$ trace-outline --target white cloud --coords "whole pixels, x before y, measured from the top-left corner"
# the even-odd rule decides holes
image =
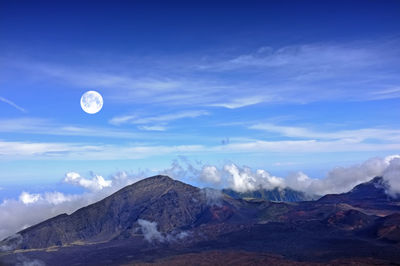
[[[328,172],[327,176],[320,178],[312,178],[301,172],[290,174],[286,178],[275,176],[262,169],[251,169],[247,167],[240,167],[231,163],[220,167],[198,163],[192,164],[189,160],[182,158],[183,164],[175,161],[170,168],[159,173],[166,173],[177,179],[188,182],[208,182],[212,185],[216,184],[214,179],[205,179],[201,176],[204,169],[209,169],[214,176],[217,172],[221,179],[218,185],[228,186],[240,192],[262,188],[268,189],[290,187],[297,190],[312,194],[322,195],[328,193],[340,193],[348,191],[360,183],[368,181],[377,176],[383,176],[390,186],[388,193],[393,196],[400,194],[400,185],[399,181],[400,171],[400,155],[394,155],[383,158],[372,158],[360,164],[343,167],[337,167]],[[119,172],[107,179],[95,177],[87,180],[77,173],[71,172],[66,174],[66,182],[82,186],[88,191],[81,194],[74,194],[70,195],[55,191],[51,192],[37,193],[22,192],[18,200],[12,199],[4,200],[0,205],[0,239],[13,234],[29,226],[63,213],[71,213],[79,208],[83,207],[102,199],[118,190],[143,178],[149,176],[148,172],[142,172],[135,174],[129,174],[125,172]],[[147,229],[149,239],[165,238],[168,242],[172,239],[180,239],[175,235],[160,235],[155,232],[157,228],[154,222],[142,223]],[[202,189],[209,204],[219,204],[221,193],[213,189]]]
[[[178,179],[187,179],[189,182],[195,180],[218,187],[223,186],[227,186],[239,192],[252,191],[258,189],[269,189],[289,187],[296,190],[305,192],[314,195],[323,195],[331,193],[341,193],[349,191],[355,186],[361,183],[366,182],[377,176],[382,176],[388,181],[391,188],[387,193],[394,195],[400,192],[398,177],[400,173],[399,165],[400,155],[393,155],[382,158],[372,158],[360,164],[352,165],[344,167],[336,167],[329,171],[325,177],[317,178],[313,178],[302,172],[294,172],[285,177],[281,177],[275,176],[263,169],[252,169],[248,167],[241,167],[232,163],[219,167],[211,165],[195,165],[186,159],[181,163],[174,161],[172,167],[163,173],[173,176]],[[212,173],[205,179],[205,172]],[[215,182],[214,176],[217,176],[218,182]]]
[[[400,149],[400,143],[363,143],[358,140],[350,139],[342,139],[338,140],[327,140],[323,141],[315,140],[299,140],[277,141],[266,141],[258,140],[249,142],[237,143],[232,143],[222,146],[209,147],[210,151],[223,153],[224,152],[234,152],[238,153],[245,152],[279,152],[302,153],[314,153],[318,152],[322,153],[331,152],[365,151],[394,151]]]
[[[0,141],[0,155],[23,156],[34,156],[40,154],[63,153],[73,149],[73,147],[65,144],[57,143],[45,143],[23,142],[12,142]]]
[[[135,115],[127,116],[120,116],[112,118],[109,122],[112,124],[117,125],[124,124],[122,123],[138,124],[161,123],[165,123],[181,119],[190,118],[195,118],[200,116],[209,115],[209,112],[202,110],[194,110],[190,111],[186,111],[175,113],[166,114],[155,116],[143,117],[139,117]]]
[[[381,51],[374,50],[370,47],[360,48],[360,46],[353,46],[326,44],[309,44],[305,45],[296,45],[283,47],[276,49],[269,47],[261,47],[256,52],[247,54],[239,55],[237,57],[209,66],[217,70],[225,70],[252,67],[267,68],[271,69],[276,68],[288,68],[293,70],[293,68],[302,67],[307,70],[317,70],[321,71],[330,69],[337,70],[345,69],[353,67],[365,67],[373,65],[373,62],[379,60],[376,53]]]
[[[254,152],[254,153],[263,152],[311,153],[371,151],[394,151],[400,149],[400,142],[396,141],[381,143],[362,142],[358,139],[312,140],[296,140],[274,141],[253,140],[244,142],[235,142],[231,141],[227,144],[213,146],[197,145],[159,145],[131,144],[133,143],[115,145],[75,143],[48,143],[34,142],[0,141],[0,159],[15,160],[31,159],[35,160],[44,159],[71,160],[100,160],[129,159],[148,158],[154,156],[171,155],[207,154],[211,152],[217,154],[236,154]]]
[[[295,44],[290,46],[253,48],[253,51],[226,52],[188,57],[176,55],[175,59],[158,57],[142,57],[135,60],[119,60],[118,55],[113,55],[113,60],[105,63],[107,69],[86,58],[87,65],[59,65],[49,62],[36,62],[6,58],[7,63],[21,72],[18,77],[24,75],[25,79],[31,77],[33,82],[39,75],[46,82],[69,84],[71,88],[94,87],[103,88],[104,94],[111,102],[149,104],[157,104],[165,106],[219,106],[227,108],[237,108],[261,102],[276,103],[305,103],[330,100],[358,101],[386,99],[400,97],[398,89],[399,75],[391,70],[399,68],[398,56],[400,44],[398,39],[383,39],[374,41],[362,41],[342,43],[319,43]],[[9,83],[14,80],[10,76]],[[118,60],[118,64],[112,62]]]
[[[90,127],[74,125],[65,125],[57,123],[47,119],[32,118],[28,118],[24,118],[4,119],[0,119],[0,132],[20,133],[24,133],[44,135],[69,136],[84,136],[97,137],[116,138],[133,139],[131,138],[140,139],[147,139],[148,135],[126,131],[113,129],[114,128],[100,127]]]
[[[31,204],[36,202],[40,200],[41,199],[41,195],[39,194],[31,194],[26,192],[22,192],[19,198],[20,201],[25,204]]]
[[[308,129],[302,127],[280,126],[267,123],[262,124],[256,124],[248,128],[254,129],[277,133],[284,136],[289,137],[313,139],[351,139],[361,141],[361,140],[370,139],[396,140],[400,140],[400,130],[390,129],[365,128],[361,129],[349,130],[345,130],[332,132],[319,132]]]
[[[138,118],[138,116],[136,115],[125,115],[121,116],[114,117],[108,122],[111,124],[115,125],[119,125],[127,123],[131,123],[129,122],[131,121]]]
[[[151,222],[146,220],[140,219],[139,218],[138,223],[140,226],[145,239],[146,240],[149,242],[157,241],[162,242],[166,241],[165,240],[164,236],[158,231],[156,222]]]
[[[396,87],[391,87],[377,91],[374,91],[370,93],[370,97],[376,100],[390,99],[395,98],[399,98],[400,96],[400,87],[398,86],[394,86]]]
[[[157,228],[157,222],[153,222],[142,219],[138,219],[138,223],[143,234],[145,240],[149,242],[149,243],[158,242],[172,242],[181,241],[190,236],[190,232],[186,231],[174,232],[168,234],[159,232]]]
[[[217,103],[209,104],[209,106],[222,107],[230,109],[235,109],[239,108],[253,105],[261,103],[265,101],[262,97],[249,97],[245,98],[233,99],[232,101],[228,102]]]
[[[255,185],[256,181],[256,178],[250,173],[250,169],[246,168],[245,171],[241,172],[237,166],[233,164],[229,165],[225,165],[224,170],[228,172],[231,176],[231,185],[234,190],[239,192],[250,191],[257,189]]]
[[[89,183],[83,182],[83,187],[89,191],[79,194],[66,194],[56,191],[52,192],[36,193],[22,192],[18,200],[12,199],[4,200],[0,205],[0,240],[19,231],[42,221],[63,213],[71,213],[80,208],[98,201],[115,192],[121,188],[133,183],[149,175],[143,171],[135,174],[129,174],[125,172],[118,172],[108,180],[101,181],[95,178],[87,180]],[[68,175],[74,182],[82,180],[82,178],[78,173]],[[107,186],[109,184],[112,186]]]
[[[19,106],[10,100],[7,99],[3,97],[0,97],[0,101],[5,103],[24,113],[26,113],[26,110],[23,108]]]
[[[219,184],[221,181],[221,175],[218,169],[214,166],[209,166],[209,165],[203,167],[200,175],[200,179],[205,182],[208,183],[215,184]]]
[[[400,156],[396,156],[389,159],[389,163],[388,167],[384,170],[383,175],[384,179],[389,183],[389,187],[388,192],[390,196],[396,197],[400,196]]]
[[[251,168],[247,167],[243,167],[242,169],[237,166],[233,164],[228,164],[230,165],[225,165],[223,169],[230,175],[228,179],[231,185],[232,189],[239,192],[252,191],[259,189],[271,189],[275,187],[280,187],[284,185],[283,179],[278,177],[273,176],[264,170],[260,169],[255,172],[253,172]]]
[[[74,143],[43,143],[27,142],[5,141],[0,141],[0,159],[8,159],[19,160],[24,158],[28,158],[36,160],[45,158],[49,159],[68,160],[72,159],[81,160],[98,160],[121,159],[134,159],[150,157],[156,155],[158,156],[167,154],[178,153],[189,153],[200,152],[204,150],[204,146],[198,145],[159,146],[158,145],[150,146],[146,145],[110,145]]]
[[[153,125],[151,126],[141,126],[137,127],[141,130],[150,131],[166,131],[167,129],[167,127],[158,125]]]
[[[392,188],[388,192],[393,195],[400,192],[396,182],[397,178],[392,178],[396,175],[399,176],[398,168],[396,167],[398,155],[394,156],[390,156],[385,158],[373,158],[366,161],[361,164],[344,167],[337,167],[331,170],[326,177],[319,179],[306,180],[311,184],[302,190],[310,193],[322,195],[330,193],[342,193],[350,190],[355,186],[361,183],[366,182],[377,176],[383,176],[390,186]]]
[[[334,193],[341,193],[349,191],[355,186],[361,183],[366,182],[377,176],[383,176],[389,183],[391,189],[388,191],[392,196],[400,192],[400,187],[398,179],[400,172],[398,155],[384,158],[372,158],[359,165],[354,165],[346,167],[337,167],[328,172],[327,176],[322,178],[312,178],[301,172],[289,174],[286,178],[276,177],[261,169],[254,171],[252,169],[245,167],[242,169],[233,164],[225,165],[223,169],[229,174],[227,178],[231,186],[231,188],[239,192],[251,191],[260,188],[271,189],[277,187],[287,187],[315,195],[322,195]]]
[[[112,183],[112,180],[105,180],[102,176],[96,175],[91,179],[87,179],[74,172],[70,172],[65,175],[64,182],[80,186],[87,189],[94,191],[101,190],[106,187],[111,187]]]
[[[312,182],[312,179],[302,172],[296,172],[288,175],[285,179],[285,185],[296,190],[302,191],[306,191],[308,189]]]
[[[75,200],[77,197],[73,195],[66,195],[60,192],[56,192],[58,191],[54,192],[48,192],[44,193],[44,198],[43,196],[44,201],[48,203],[53,205],[57,205],[65,202],[69,202]]]

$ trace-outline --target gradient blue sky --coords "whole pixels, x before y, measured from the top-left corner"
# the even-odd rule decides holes
[[[41,187],[58,184],[66,172],[94,173],[107,176],[117,171],[145,169],[155,173],[169,166],[172,160],[180,156],[206,164],[221,165],[228,162],[266,169],[277,175],[300,170],[314,177],[321,177],[332,167],[360,162],[368,158],[400,153],[400,1],[217,1],[34,1],[4,1],[0,3],[0,180],[1,194],[9,196],[24,186]],[[104,106],[100,113],[91,115],[82,112],[79,103],[80,97],[86,90],[96,90],[104,96]]]

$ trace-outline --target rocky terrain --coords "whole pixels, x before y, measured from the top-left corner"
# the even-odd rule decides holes
[[[3,265],[13,265],[28,262],[34,265],[195,265],[225,264],[238,265],[272,264],[277,265],[333,265],[342,264],[365,265],[384,265],[392,263],[400,263],[400,201],[389,197],[385,192],[386,184],[380,177],[359,185],[347,193],[326,196],[314,201],[288,202],[276,202],[249,195],[234,195],[210,189],[200,189],[165,176],[154,176],[128,186],[98,202],[80,209],[69,215],[63,214],[28,228],[0,242],[1,251],[0,260]]]

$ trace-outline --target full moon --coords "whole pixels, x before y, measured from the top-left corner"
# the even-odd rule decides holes
[[[98,112],[102,109],[103,103],[103,99],[100,93],[99,93],[95,91],[86,91],[82,96],[80,101],[81,107],[85,112],[90,114],[94,114]]]

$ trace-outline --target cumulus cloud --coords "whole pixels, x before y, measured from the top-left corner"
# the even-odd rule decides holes
[[[125,186],[133,183],[149,175],[145,172],[140,172],[133,174],[129,174],[126,172],[119,172],[114,175],[108,180],[101,178],[86,179],[82,182],[82,178],[80,174],[72,172],[65,175],[64,182],[81,186],[87,190],[81,194],[66,194],[56,191],[52,192],[34,193],[23,191],[17,199],[6,199],[0,205],[0,240],[28,227],[55,216],[64,213],[70,214],[80,208],[88,205],[100,200],[113,193]]]
[[[228,187],[238,192],[253,191],[259,189],[266,189],[283,188],[287,187],[313,195],[323,195],[333,193],[341,193],[349,191],[355,186],[363,182],[366,182],[377,176],[382,176],[387,179],[392,188],[390,194],[394,196],[393,191],[400,191],[394,177],[400,173],[396,167],[396,163],[395,159],[400,158],[399,154],[382,158],[371,158],[362,163],[343,167],[336,167],[329,171],[327,175],[319,178],[311,177],[302,171],[291,173],[285,177],[275,176],[263,169],[254,169],[245,166],[241,167],[233,163],[220,166],[210,165],[204,165],[198,162],[192,163],[186,158],[175,160],[170,168],[162,172],[176,179],[199,182],[216,187]]]
[[[302,172],[296,172],[288,175],[285,179],[285,184],[289,187],[293,188],[297,190],[304,191],[311,185],[312,181],[312,179]]]
[[[390,167],[395,157],[388,157],[384,158],[372,158],[366,161],[361,164],[354,165],[346,167],[337,167],[333,169],[328,173],[326,177],[319,179],[314,178],[306,181],[311,183],[303,189],[306,192],[322,195],[332,193],[341,193],[346,192],[350,190],[355,186],[363,182],[366,182],[377,176],[383,176],[386,169]],[[390,185],[392,180],[388,180]],[[297,189],[301,187],[293,187]]]
[[[266,189],[283,188],[287,187],[313,195],[323,195],[333,193],[341,193],[349,191],[355,186],[361,183],[366,182],[377,176],[383,176],[388,182],[391,188],[388,193],[393,196],[400,191],[399,177],[400,173],[397,161],[400,157],[399,155],[393,155],[382,158],[371,158],[362,163],[343,167],[336,167],[329,171],[325,177],[317,178],[311,177],[301,171],[292,173],[285,177],[281,177],[275,176],[263,169],[252,169],[249,167],[241,167],[232,163],[224,165],[220,167],[212,165],[203,165],[200,163],[192,163],[186,159],[174,161],[173,165],[165,173],[177,179],[183,179],[188,176],[197,177],[196,181],[200,181],[204,184],[218,187],[222,186],[229,187],[238,192],[253,191],[259,189]]]
[[[262,169],[252,169],[248,167],[241,167],[232,163],[220,166],[205,165],[200,162],[193,163],[183,157],[173,162],[171,167],[159,172],[188,183],[194,182],[198,184],[209,185],[216,187],[229,187],[239,192],[244,192],[249,190],[283,188],[288,187],[314,195],[323,195],[329,193],[338,193],[347,192],[360,183],[368,181],[377,176],[382,176],[389,185],[387,193],[391,196],[400,196],[400,155],[394,155],[383,158],[372,158],[360,164],[343,167],[337,167],[328,172],[327,176],[320,178],[313,178],[302,172],[291,173],[286,178],[275,176]],[[119,172],[107,179],[97,175],[90,179],[82,177],[79,173],[73,172],[67,173],[64,179],[65,183],[81,186],[87,190],[81,194],[66,194],[56,191],[52,192],[34,193],[23,191],[17,199],[6,199],[0,205],[0,239],[6,237],[34,224],[63,213],[69,214],[78,209],[100,200],[125,186],[133,183],[145,177],[149,176],[149,172],[144,171],[134,174],[130,174],[126,172]],[[164,235],[158,232],[155,222],[140,222],[149,239],[168,239],[165,241],[172,241],[180,238],[175,234]],[[218,205],[221,196],[220,191],[213,189],[202,189],[209,205]]]
[[[200,179],[205,182],[208,183],[220,184],[222,178],[221,175],[220,171],[218,170],[216,166],[210,166],[208,165],[203,167],[200,175]]]
[[[67,173],[64,179],[64,182],[69,183],[80,186],[93,191],[101,190],[106,187],[111,187],[113,181],[109,180],[105,180],[102,176],[96,175],[91,179],[87,179],[74,172],[70,172],[68,173]]]
[[[387,168],[384,170],[383,177],[383,178],[388,182],[389,186],[387,193],[393,197],[398,197],[400,194],[400,156],[397,157],[394,157],[390,158],[389,164]]]
[[[25,204],[29,204],[34,203],[41,199],[41,195],[39,194],[31,194],[26,192],[22,192],[20,196],[19,195],[19,200]]]
[[[82,207],[101,199],[104,195],[92,193],[86,193],[79,195],[65,195],[60,192],[52,193],[37,194],[33,196],[26,192],[22,192],[18,200],[12,199],[4,200],[0,205],[0,239],[1,239],[42,221],[63,213],[70,213]],[[31,201],[33,197],[35,200]]]
[[[264,189],[271,189],[276,187],[280,187],[284,186],[284,180],[279,177],[273,176],[265,170],[259,169],[254,172],[251,168],[247,167],[240,168],[234,164],[228,164],[230,165],[225,165],[223,169],[229,174],[228,178],[232,189],[239,192],[252,191],[263,188]]]
[[[285,178],[277,177],[273,176],[264,170],[258,170],[254,171],[246,167],[242,169],[233,164],[224,166],[224,170],[229,173],[228,179],[230,180],[231,188],[239,192],[250,191],[260,188],[271,189],[277,187],[288,187],[314,195],[323,195],[333,193],[341,193],[349,191],[355,186],[361,183],[366,182],[377,176],[382,176],[388,183],[390,187],[389,194],[393,196],[400,192],[400,185],[399,178],[400,174],[399,159],[399,155],[382,158],[372,158],[360,164],[343,167],[337,167],[328,172],[327,176],[320,178],[313,178],[308,176],[302,172],[298,172],[290,174]]]

